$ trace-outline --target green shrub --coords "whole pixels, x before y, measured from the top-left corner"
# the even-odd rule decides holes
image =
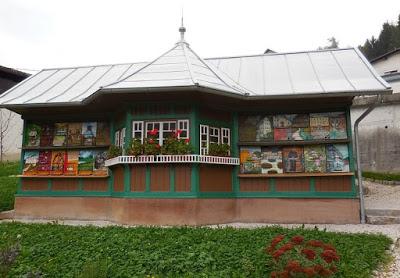
[[[396,181],[400,181],[400,174],[398,173],[387,173],[381,172],[383,173],[378,172],[374,172],[364,171],[363,170],[362,175],[364,178],[368,178],[376,180]]]
[[[230,148],[231,147],[227,144],[221,144],[211,143],[209,146],[209,150],[208,154],[211,156],[218,156],[225,157],[229,156]]]
[[[142,155],[144,152],[143,145],[139,139],[132,139],[130,143],[128,149],[127,147],[126,154],[128,155],[135,156]]]
[[[109,159],[123,155],[122,154],[122,148],[114,145],[111,145],[109,148],[107,155],[108,160]]]

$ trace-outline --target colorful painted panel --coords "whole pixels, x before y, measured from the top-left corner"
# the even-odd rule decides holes
[[[347,135],[346,118],[344,113],[331,113],[330,120],[330,131],[329,138],[332,139],[347,139]]]
[[[245,141],[249,142],[254,141],[257,136],[257,123],[260,121],[261,117],[259,116],[242,116],[240,117],[239,118],[239,131],[240,129],[239,136],[239,140],[245,142]]]
[[[95,122],[86,122],[82,124],[82,131],[83,145],[88,146],[90,146],[95,145],[97,129],[97,123]]]
[[[244,116],[239,118],[240,141],[249,141],[247,142],[256,141],[273,141],[273,128],[272,117],[268,116]]]
[[[261,172],[261,148],[259,147],[241,147],[240,151],[241,173],[254,174],[260,174]]]
[[[40,139],[40,146],[52,146],[54,133],[54,125],[50,124],[44,124],[42,127]]]
[[[110,127],[108,123],[104,122],[99,122],[98,121],[97,126],[96,145],[109,145],[110,143]]]
[[[77,175],[78,173],[79,152],[79,151],[69,151],[67,152],[66,161],[64,165],[64,174],[67,175]]]
[[[51,164],[52,152],[50,151],[45,150],[43,151],[39,151],[39,157],[37,169],[39,175],[46,175],[50,174],[51,168]]]
[[[93,151],[89,150],[81,150],[79,153],[79,158],[78,171],[79,175],[90,175],[93,173],[93,169],[94,161]]]
[[[93,174],[96,175],[106,175],[107,173],[107,167],[105,166],[105,162],[107,158],[107,151],[103,150],[99,150],[94,152],[94,159]]]
[[[326,155],[325,146],[323,145],[314,145],[310,146],[305,146],[304,149],[305,172],[326,172]]]
[[[327,164],[327,171],[330,172],[348,172],[350,171],[349,166],[349,155],[348,148],[347,144],[330,144],[326,146]]]
[[[64,171],[64,166],[65,158],[66,154],[65,151],[58,151],[58,150],[52,152],[51,167],[51,174],[54,175],[62,175]]]
[[[74,122],[76,123],[69,123],[68,126],[68,146],[78,146],[82,144],[82,135],[81,137],[82,129],[82,123],[78,123]]]
[[[68,125],[65,123],[56,123],[55,126],[55,134],[53,140],[53,146],[65,146],[67,142],[67,137]]]
[[[282,115],[277,115],[273,117],[273,121],[274,125],[275,128],[279,128],[300,127],[309,127],[309,116],[306,114],[284,114]]]
[[[310,129],[309,127],[299,127],[297,128],[292,128],[291,130],[291,134],[292,140],[301,141],[305,141],[310,140],[312,139]]]
[[[330,131],[329,126],[319,126],[317,127],[311,127],[311,138],[315,140],[322,140],[329,139],[330,137]]]
[[[27,125],[26,136],[26,145],[29,146],[39,146],[40,144],[41,128],[42,127],[36,124],[31,123]]]
[[[39,152],[37,151],[25,151],[24,155],[24,159],[23,174],[26,175],[36,175],[37,173],[37,167],[39,159]]]
[[[293,140],[292,135],[292,129],[290,128],[275,128],[274,131],[274,140],[277,141],[288,141]]]
[[[283,173],[283,167],[282,152],[280,148],[278,147],[266,147],[261,149],[261,173],[264,174],[278,174]]]
[[[304,162],[303,151],[303,147],[284,147],[283,150],[284,170],[284,172],[290,173],[293,172],[304,172]]]

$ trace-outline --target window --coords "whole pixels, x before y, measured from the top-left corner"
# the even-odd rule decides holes
[[[200,125],[200,154],[203,155],[207,155],[208,153],[209,148],[209,144],[226,144],[230,145],[230,130],[229,128],[225,128],[211,127],[207,125]]]
[[[123,128],[116,131],[114,137],[114,145],[119,147],[123,147],[124,146],[125,138],[125,132],[126,130],[127,129]]]
[[[134,121],[132,124],[132,138],[137,139],[138,139],[143,143],[144,136],[143,132],[143,128],[144,122],[142,121]]]
[[[158,129],[158,138],[156,138],[157,143],[162,145],[164,140],[172,135],[177,130],[181,130],[181,133],[178,138],[185,139],[189,138],[189,120],[167,120],[163,121],[132,121],[132,137],[135,138],[140,139],[143,144],[143,139],[148,137],[148,132],[154,129]]]

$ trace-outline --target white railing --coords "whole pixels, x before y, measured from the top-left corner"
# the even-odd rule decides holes
[[[158,163],[200,163],[211,164],[234,165],[239,165],[239,158],[229,157],[221,157],[192,154],[190,155],[163,155],[149,156],[145,155],[141,156],[120,156],[106,160],[105,163],[106,166],[112,166],[118,164],[135,164]]]

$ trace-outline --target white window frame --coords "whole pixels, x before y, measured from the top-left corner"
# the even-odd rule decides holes
[[[189,120],[178,120],[177,123],[177,129],[181,130],[186,132],[186,136],[181,136],[179,133],[178,138],[181,139],[188,139],[190,137],[189,130]]]
[[[209,130],[209,139],[210,137],[209,142],[212,143],[216,143],[212,141],[211,138],[216,138],[217,140],[217,144],[219,145],[221,141],[220,134],[221,129],[216,127],[211,127],[210,125]]]
[[[152,130],[156,124],[160,125],[159,126],[158,131],[158,139],[156,139],[160,145],[163,145],[163,141],[167,138],[164,138],[164,133],[167,132],[173,132],[179,129],[185,131],[187,135],[185,136],[180,136],[179,134],[178,138],[182,139],[186,139],[190,137],[189,133],[190,129],[189,120],[187,119],[184,119],[180,120],[160,120],[138,121],[133,121],[133,127],[134,127],[135,122],[136,124],[141,123],[143,130],[141,142],[143,143],[144,138],[148,138],[148,132]],[[164,128],[163,124],[165,124],[166,123],[171,124],[171,123],[175,124],[175,129],[171,129],[169,125],[169,130],[164,130]],[[132,137],[134,137],[135,133],[134,128],[133,128]],[[153,128],[148,128],[149,126],[150,124]],[[137,134],[140,131],[136,131]],[[182,127],[184,128],[179,128]]]
[[[214,137],[214,138],[218,137],[218,141],[217,144],[224,144],[226,140],[227,145],[231,146],[231,139],[230,137],[231,133],[230,128],[228,128],[220,127],[222,128],[205,125],[200,124],[200,154],[203,155],[208,155],[209,150],[209,146],[211,143],[210,137]],[[203,135],[206,135],[206,140],[202,139]]]
[[[208,155],[209,145],[209,126],[207,125],[200,125],[200,154],[203,155]],[[206,135],[206,140],[203,140],[203,135]],[[205,143],[205,147],[204,148],[203,143]]]
[[[141,143],[143,143],[144,139],[144,121],[133,121],[132,124],[132,138],[135,138],[140,139]],[[137,138],[136,135],[139,134],[139,135]]]
[[[125,143],[126,129],[125,127],[121,129],[120,136],[120,147],[123,147]]]

